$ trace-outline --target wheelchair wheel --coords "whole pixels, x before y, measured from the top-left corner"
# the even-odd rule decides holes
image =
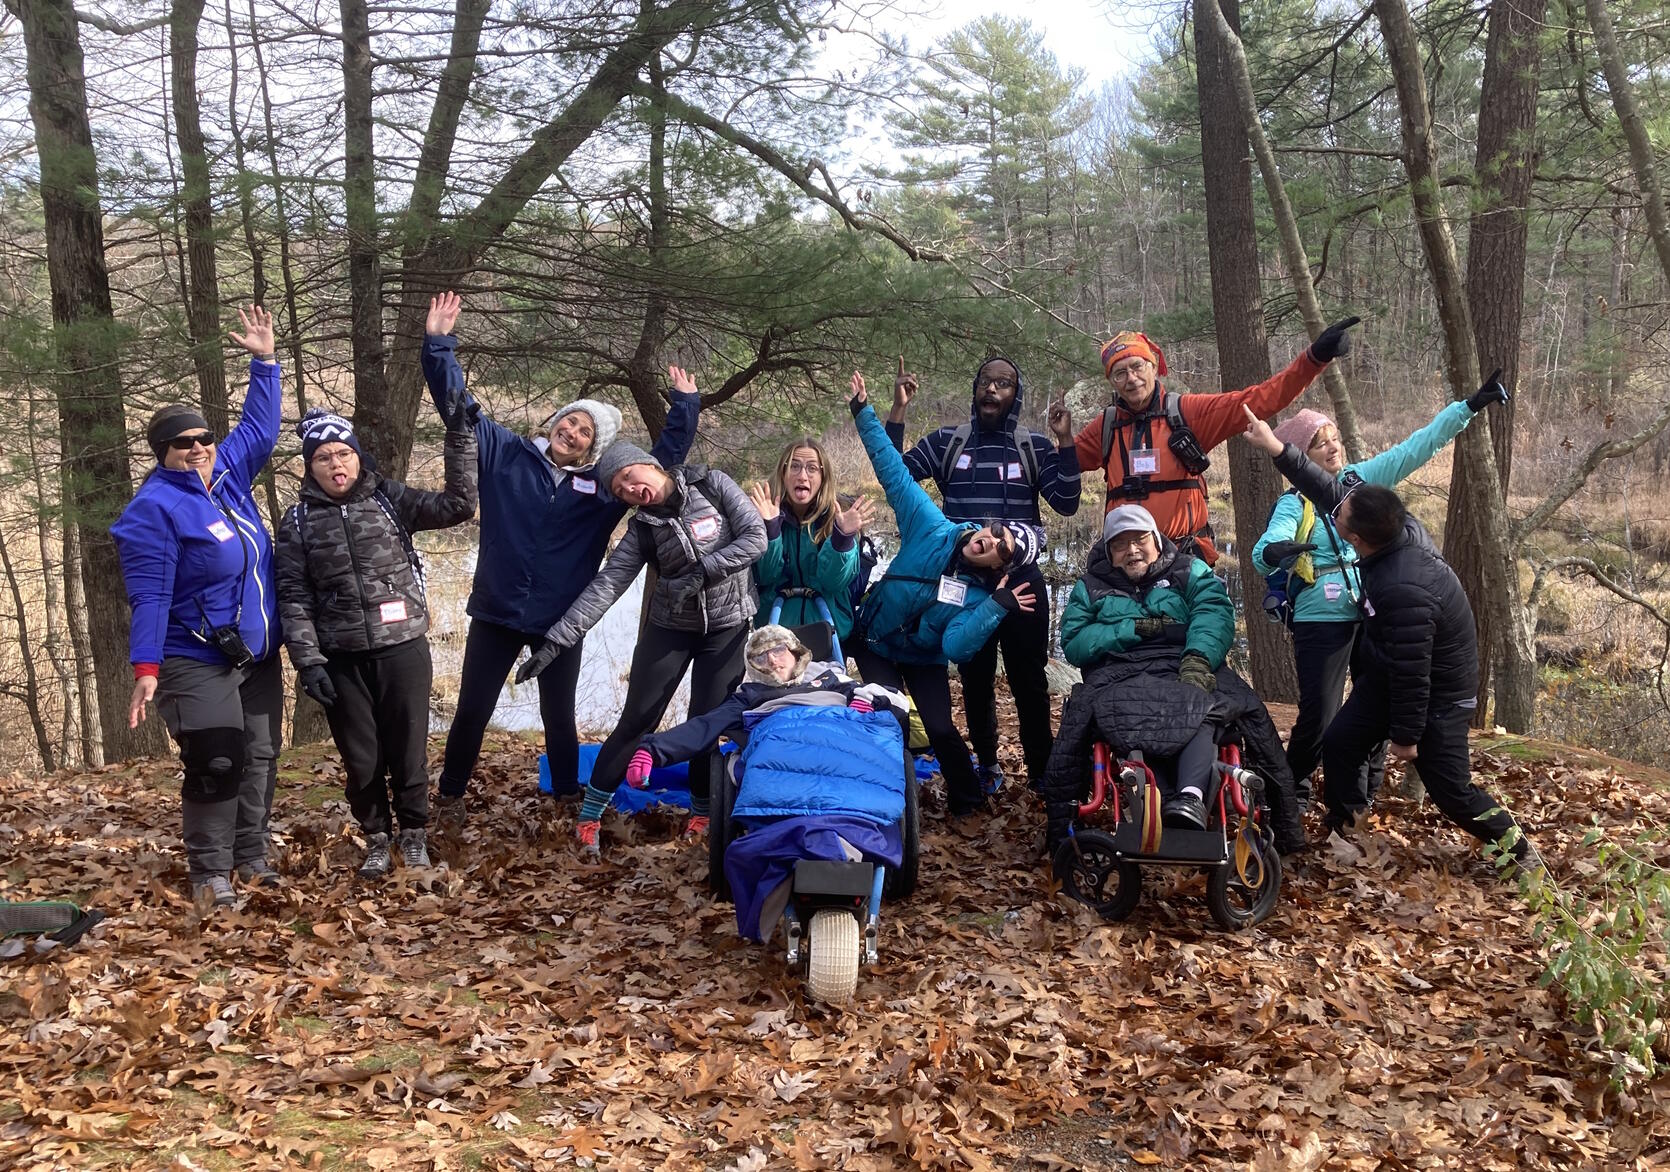
[[[1209,909],[1215,921],[1227,931],[1238,931],[1262,922],[1271,915],[1279,899],[1282,871],[1280,856],[1267,835],[1261,835],[1259,860],[1262,864],[1255,885],[1242,881],[1233,862],[1227,862],[1212,869],[1208,881],[1207,900]]]
[[[919,811],[918,786],[914,778],[914,762],[910,766],[912,773],[906,777],[904,810],[901,820],[903,846],[901,867],[887,869],[883,892],[886,899],[891,900],[907,898],[913,893],[917,885],[919,868]]]
[[[714,751],[704,759],[711,775],[710,798],[710,821],[708,834],[709,868],[708,876],[709,884],[716,898],[729,901],[732,897],[724,871],[724,859],[726,850],[735,836],[735,831],[731,816],[736,797],[736,788],[727,756]]]
[[[1141,870],[1137,864],[1120,859],[1112,835],[1100,830],[1080,830],[1061,844],[1054,858],[1055,873],[1069,896],[1091,907],[1106,920],[1123,921],[1133,912],[1141,897]]]
[[[814,1000],[837,1007],[849,1003],[855,993],[859,964],[859,926],[857,918],[849,911],[838,908],[824,908],[815,912],[809,927],[809,951],[807,981],[808,992]]]

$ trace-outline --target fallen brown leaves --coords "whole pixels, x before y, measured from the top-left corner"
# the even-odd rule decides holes
[[[168,763],[7,782],[0,797],[1,899],[70,897],[107,911],[108,925],[74,949],[0,970],[0,1166],[503,1168],[951,1169],[1132,1167],[1375,1168],[1651,1165],[1670,1153],[1664,1084],[1621,1103],[1554,995],[1537,988],[1539,963],[1515,897],[1431,809],[1388,799],[1355,852],[1320,852],[1292,873],[1278,917],[1240,938],[1211,929],[1198,877],[1150,871],[1145,900],[1129,923],[1110,926],[1056,899],[1035,855],[1043,820],[1033,798],[1012,788],[973,838],[947,832],[930,801],[921,891],[884,914],[881,965],[862,974],[856,1007],[838,1014],[809,1005],[778,952],[739,942],[730,910],[704,891],[704,855],[671,842],[674,823],[658,816],[605,826],[606,866],[582,868],[569,845],[573,814],[535,796],[532,749],[506,738],[488,756],[470,830],[433,848],[446,867],[368,887],[351,879],[356,856],[331,759],[287,761],[277,812],[287,886],[204,920],[180,893],[176,788]],[[1481,758],[1563,879],[1579,867],[1576,845],[1591,811],[1618,828],[1666,806],[1662,793],[1609,772]]]

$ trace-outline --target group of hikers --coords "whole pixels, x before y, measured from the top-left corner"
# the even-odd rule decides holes
[[[1047,407],[1047,436],[1022,425],[1022,371],[1000,354],[975,369],[969,418],[905,445],[906,415],[919,381],[900,360],[885,424],[870,404],[864,376],[852,374],[850,412],[899,531],[898,552],[866,582],[859,544],[876,506],[843,491],[824,446],[807,436],[785,446],[770,481],[745,490],[719,469],[688,462],[701,404],[694,377],[673,366],[666,423],[648,452],[621,437],[621,411],[593,398],[561,405],[528,438],[488,418],[469,391],[456,354],[460,298],[448,292],[431,300],[421,366],[445,429],[443,489],[424,492],[380,475],[347,418],[315,408],[298,422],[305,472],[297,500],[270,535],[252,492],[280,437],[280,375],[270,314],[253,306],[230,338],[252,355],[249,391],[238,426],[218,437],[193,407],[164,406],[144,435],[157,463],[113,528],[132,608],[133,725],[153,702],[180,750],[187,877],[196,899],[229,905],[244,886],[279,881],[267,851],[283,692],[277,646],[286,645],[300,688],[323,705],[344,766],[347,800],[366,842],[361,876],[429,865],[429,614],[414,533],[481,518],[459,690],[432,811],[438,824],[463,827],[482,738],[508,674],[536,683],[554,794],[580,799],[575,831],[582,853],[599,858],[601,818],[619,784],[643,785],[652,767],[709,747],[733,714],[769,706],[770,689],[808,688],[862,710],[914,707],[938,761],[951,817],[976,816],[1002,787],[994,680],[1002,653],[1028,781],[1045,799],[1052,845],[1067,833],[1089,778],[1091,740],[1157,735],[1166,824],[1202,827],[1217,728],[1233,719],[1267,788],[1277,850],[1304,848],[1299,814],[1320,758],[1326,829],[1349,835],[1373,798],[1385,754],[1416,763],[1435,805],[1480,839],[1502,840],[1514,822],[1470,777],[1465,736],[1478,687],[1473,617],[1456,579],[1392,489],[1506,392],[1495,379],[1388,452],[1348,466],[1333,421],[1309,408],[1269,426],[1349,344],[1354,317],[1332,324],[1275,377],[1234,393],[1186,395],[1165,388],[1165,355],[1143,333],[1121,332],[1100,349],[1112,403],[1078,431],[1064,401]],[[1301,713],[1285,747],[1258,696],[1224,663],[1234,640],[1234,608],[1220,577],[1204,476],[1212,449],[1243,432],[1291,481],[1253,555],[1258,568],[1288,583]],[[585,636],[647,565],[654,580],[619,716],[582,784],[575,703]],[[1045,669],[1051,650],[1042,502],[1063,516],[1079,510],[1081,470],[1102,469],[1108,485],[1104,526],[1060,619],[1061,653],[1084,672],[1054,729]],[[816,666],[793,628],[824,618],[850,660]],[[709,771],[692,768],[686,837],[703,839],[709,827]],[[686,674],[691,722],[655,735]],[[959,665],[968,742],[954,719],[948,666]]]

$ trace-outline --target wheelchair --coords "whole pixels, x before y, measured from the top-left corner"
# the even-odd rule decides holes
[[[1204,868],[1208,870],[1207,905],[1214,920],[1227,931],[1239,931],[1265,921],[1273,912],[1280,898],[1282,867],[1263,801],[1265,780],[1242,766],[1240,746],[1232,725],[1218,736],[1218,754],[1206,800],[1208,826],[1204,830],[1162,826],[1160,783],[1139,749],[1119,759],[1105,741],[1094,743],[1091,794],[1077,806],[1079,819],[1099,814],[1103,826],[1072,827],[1053,857],[1054,872],[1068,895],[1092,907],[1106,920],[1121,921],[1132,915],[1141,898],[1143,867],[1153,865]]]
[[[914,760],[901,733],[895,830],[901,845],[900,864],[803,858],[793,862],[788,897],[783,913],[788,965],[804,970],[810,996],[833,1006],[848,1003],[854,994],[860,965],[875,964],[878,958],[879,918],[882,901],[908,897],[916,888],[919,866],[919,812]],[[746,738],[738,737],[736,743],[709,754],[711,772],[708,881],[717,898],[728,901],[733,895],[725,871],[725,857],[731,846],[762,822],[735,814],[742,788]],[[814,659],[828,659],[834,629],[821,623],[795,629],[796,635],[812,650]],[[808,811],[807,817],[839,810]]]

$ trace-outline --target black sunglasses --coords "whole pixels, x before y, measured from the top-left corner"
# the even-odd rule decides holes
[[[213,434],[205,432],[179,436],[172,439],[168,442],[170,448],[179,451],[188,451],[200,444],[205,447],[214,447],[217,441]]]

